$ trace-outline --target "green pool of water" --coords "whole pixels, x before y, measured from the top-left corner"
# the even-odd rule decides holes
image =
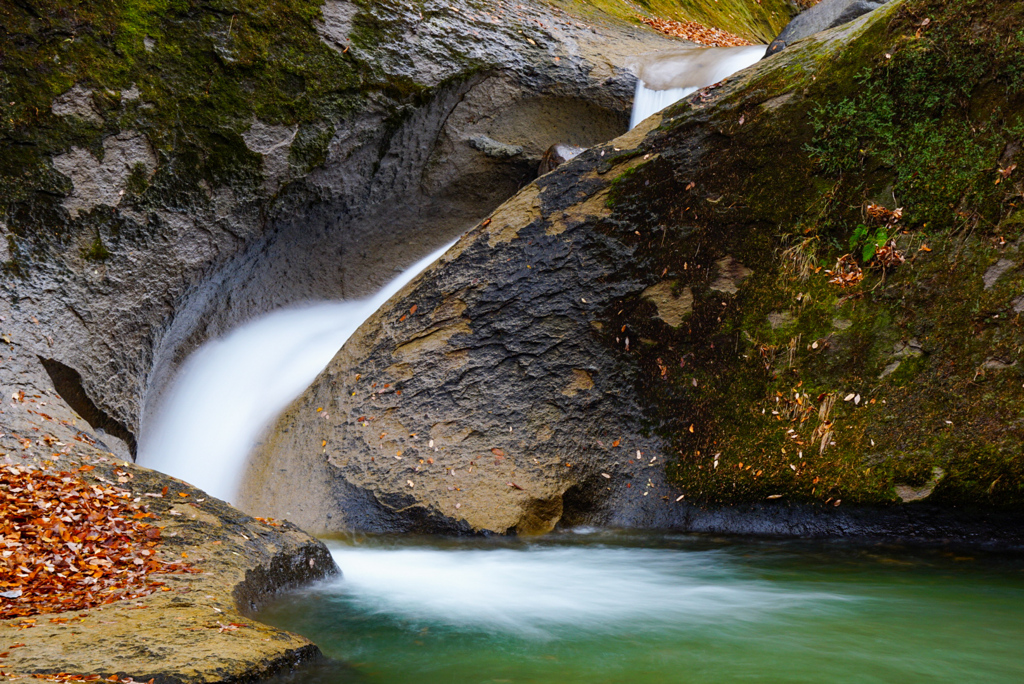
[[[727,682],[1024,682],[1024,557],[942,550],[824,543],[734,540],[666,534],[574,533],[534,540],[367,539],[357,543],[329,542],[345,577],[286,595],[259,615],[261,620],[303,634],[317,643],[330,661],[281,677],[281,682],[359,682],[417,684],[495,683],[501,682],[557,684]]]

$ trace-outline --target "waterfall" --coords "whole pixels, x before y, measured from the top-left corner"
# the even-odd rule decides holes
[[[276,311],[245,324],[221,338],[206,343],[187,360],[175,378],[151,424],[143,426],[137,462],[186,481],[219,498],[233,501],[248,457],[260,434],[317,376],[356,329],[386,301],[443,254],[453,243],[449,243],[407,269],[372,297],[366,299],[315,303]]]
[[[634,128],[645,119],[698,90],[698,87],[678,88],[672,88],[664,90],[655,90],[647,87],[643,81],[639,79],[637,81],[630,124],[630,129]]]
[[[717,48],[682,48],[678,50],[648,54],[636,58],[633,63],[638,77],[630,125],[631,129],[651,115],[678,101],[699,89],[722,80],[734,73],[754,64],[764,57],[766,47],[762,45],[743,47]]]

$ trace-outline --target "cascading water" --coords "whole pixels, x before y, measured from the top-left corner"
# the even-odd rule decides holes
[[[264,428],[311,383],[356,329],[387,300],[443,254],[453,243],[449,243],[408,268],[371,298],[337,302],[322,302],[276,311],[241,326],[224,337],[207,343],[191,356],[178,373],[151,425],[144,425],[137,462],[187,481],[217,497],[231,502],[236,493],[248,455]]]
[[[642,56],[633,61],[638,77],[630,125],[631,129],[648,117],[703,87],[713,84],[755,63],[764,57],[766,46],[759,45],[747,47],[713,48],[687,48]]]
[[[445,251],[448,245],[417,263],[370,299],[340,302],[321,302],[275,312],[240,327],[223,338],[207,343],[185,363],[152,421],[143,426],[137,462],[185,480],[228,502],[235,496],[247,457],[264,427],[307,387],[354,331],[375,310]],[[689,48],[643,56],[634,61],[639,77],[630,127],[698,89],[759,61],[764,54],[764,46],[733,48]]]

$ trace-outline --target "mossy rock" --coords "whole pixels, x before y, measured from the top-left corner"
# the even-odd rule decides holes
[[[944,473],[925,501],[941,510],[1018,507],[1024,498],[1020,366],[1013,363],[1024,343],[1015,305],[1024,289],[1019,248],[998,232],[1018,208],[1014,165],[1022,130],[1015,53],[1002,47],[1021,40],[1024,10],[1010,3],[894,2],[855,22],[798,43],[723,84],[705,89],[609,145],[590,151],[523,190],[365,324],[304,396],[291,407],[255,459],[261,471],[315,461],[325,503],[305,507],[304,522],[314,529],[463,529],[530,532],[568,523],[691,527],[729,505],[806,506],[823,514],[860,506],[883,512],[925,504],[903,502],[899,487],[923,486],[938,467]],[[680,326],[666,324],[648,295],[651,287],[692,294],[692,309]],[[862,230],[882,215],[889,260],[864,260]],[[276,493],[256,498],[271,511],[298,485],[269,475],[250,484]],[[434,340],[409,356],[414,340]],[[331,415],[331,422],[315,419],[317,406]],[[468,473],[465,481],[450,480],[452,470]]]

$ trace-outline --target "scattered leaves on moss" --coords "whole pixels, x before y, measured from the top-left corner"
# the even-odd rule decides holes
[[[640,21],[667,35],[685,39],[706,46],[717,47],[751,46],[752,42],[723,30],[709,27],[693,21],[677,21],[653,17],[637,16]]]

